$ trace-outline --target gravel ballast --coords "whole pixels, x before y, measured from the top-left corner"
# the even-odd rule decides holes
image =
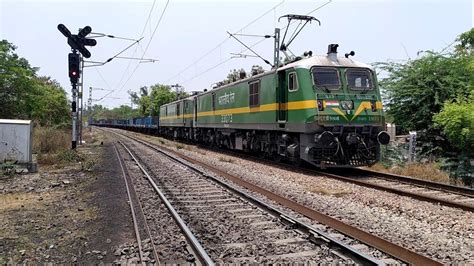
[[[435,204],[351,184],[321,176],[309,175],[288,170],[280,167],[264,164],[234,156],[212,151],[200,149],[192,145],[186,145],[159,138],[136,134],[159,145],[164,145],[188,156],[226,171],[281,195],[289,198],[340,220],[348,224],[355,226],[443,263],[468,264],[474,264],[474,214],[469,212],[449,207],[440,206]]]

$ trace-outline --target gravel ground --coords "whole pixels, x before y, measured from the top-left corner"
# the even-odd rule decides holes
[[[302,239],[300,235],[292,230],[285,230],[285,226],[279,223],[278,220],[238,198],[232,199],[225,204],[233,204],[232,208],[219,206],[222,202],[217,203],[207,202],[201,205],[208,205],[198,209],[189,205],[195,205],[195,201],[203,198],[191,196],[195,193],[199,194],[204,190],[221,190],[221,188],[193,173],[178,164],[140,144],[132,145],[134,150],[145,163],[160,185],[167,188],[167,193],[180,214],[208,252],[212,259],[219,263],[279,263],[283,262],[300,263],[308,262],[321,263],[351,263],[351,261],[342,260],[331,252],[328,247],[324,245],[320,246],[312,244]],[[219,200],[221,192],[213,194],[213,200]],[[233,213],[240,209],[249,209],[248,213]],[[224,192],[222,197],[235,197]],[[285,257],[293,252],[296,256],[291,258]],[[250,215],[242,219],[243,215]],[[288,243],[284,241],[292,240]],[[187,186],[183,187],[184,182]]]
[[[160,145],[165,145],[193,158],[218,167],[251,182],[336,218],[344,222],[355,226],[444,263],[457,264],[474,264],[474,214],[457,209],[438,205],[359,186],[320,176],[313,176],[295,172],[237,157],[211,151],[203,151],[194,146],[181,144],[159,138],[146,136],[146,139]]]
[[[88,171],[82,170],[80,162],[60,163],[48,166],[39,164],[39,173],[25,174],[9,177],[0,177],[0,265],[7,265],[26,264],[30,265],[43,264],[77,264],[84,265],[106,263],[111,263],[115,258],[113,253],[116,247],[133,239],[131,221],[127,207],[125,187],[117,169],[118,166],[114,156],[110,156],[114,151],[103,136],[94,136],[99,143],[103,141],[104,145],[97,144],[83,145],[78,148],[79,155],[96,158],[96,164]]]

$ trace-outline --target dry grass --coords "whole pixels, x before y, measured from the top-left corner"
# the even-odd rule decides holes
[[[71,137],[70,130],[62,129],[56,129],[48,127],[35,127],[33,135],[33,152],[40,154],[55,153],[68,148],[71,143]]]
[[[377,164],[369,168],[372,170],[390,173],[407,176],[438,182],[451,184],[454,180],[450,179],[448,174],[439,169],[439,165],[435,163],[425,163],[423,164],[417,163],[415,164],[408,164],[402,167],[398,166],[395,166],[391,168],[386,168],[380,164]]]
[[[75,159],[75,155],[71,153],[71,150],[69,150],[71,143],[71,133],[70,129],[58,129],[50,127],[39,127],[39,126],[34,129],[33,138],[33,152],[38,154],[37,159],[38,163],[44,165],[51,165],[55,164],[59,162],[68,162]]]
[[[350,192],[345,190],[335,189],[331,188],[331,189],[328,188],[315,185],[311,185],[309,188],[309,191],[315,193],[322,195],[328,195],[337,197],[341,197],[347,194],[350,194]]]
[[[225,157],[219,157],[219,161],[228,163],[232,163],[235,161],[231,158]]]

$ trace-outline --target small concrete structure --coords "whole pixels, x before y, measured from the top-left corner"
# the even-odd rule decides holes
[[[25,165],[30,172],[36,172],[36,164],[33,163],[32,158],[33,130],[33,126],[30,120],[20,120],[0,119],[0,163],[11,162],[21,165]]]
[[[395,124],[387,123],[386,126],[386,131],[389,135],[390,137],[390,141],[395,141],[396,139],[396,126]]]

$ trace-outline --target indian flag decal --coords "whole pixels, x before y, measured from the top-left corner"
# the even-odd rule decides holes
[[[339,102],[336,100],[327,100],[325,101],[324,102],[324,107],[337,107],[339,106]]]

